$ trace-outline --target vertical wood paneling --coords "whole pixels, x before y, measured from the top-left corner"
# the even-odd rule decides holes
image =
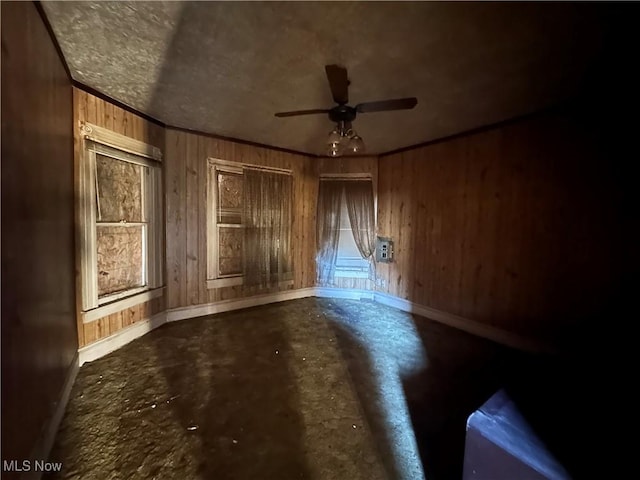
[[[123,310],[83,325],[83,337],[86,345],[114,334],[120,330],[150,317],[165,310],[163,296],[149,301]]]
[[[379,175],[377,193],[377,235],[384,236],[391,236],[391,226],[390,224],[391,210],[390,200],[391,196],[391,182],[390,175],[392,166],[392,162],[380,162],[378,159],[378,173]],[[376,276],[382,290],[387,291],[389,280],[389,275],[390,265],[383,263],[376,264]]]
[[[61,59],[34,2],[1,2],[1,118],[1,153],[2,163],[1,186],[2,247],[1,350],[2,460],[29,460],[36,446],[43,449],[42,435],[61,397],[63,387],[77,350],[74,275],[74,209],[72,111],[72,87]],[[15,478],[14,474],[3,469],[2,478]]]
[[[301,203],[303,210],[303,214],[297,226],[296,235],[299,240],[299,244],[307,247],[298,249],[299,255],[298,261],[301,268],[301,283],[294,288],[303,288],[310,285],[314,285],[316,281],[316,266],[315,262],[316,250],[316,218],[317,214],[316,207],[319,185],[317,178],[315,159],[310,161],[305,163],[303,168],[304,176],[304,181],[299,182],[298,194],[296,198],[296,203]]]
[[[165,152],[165,132],[163,127],[149,122],[141,117],[125,110],[78,88],[73,88],[73,111],[74,119],[73,124],[75,167],[77,180],[79,160],[82,154],[78,126],[82,121],[106,128],[112,131],[155,146]],[[84,346],[111,335],[124,328],[151,315],[151,302],[146,303],[108,316],[90,323],[84,324],[80,315],[77,315],[78,335],[80,346]],[[77,276],[76,282],[77,298],[79,299],[80,280]],[[165,283],[171,278],[172,272],[167,268]],[[166,175],[166,165],[163,165],[163,175]],[[184,187],[180,185],[180,195],[184,192]],[[77,303],[77,313],[81,310],[79,303]],[[79,258],[76,257],[76,265],[79,265]],[[174,187],[167,184],[165,188]]]
[[[612,240],[607,234],[616,215],[612,208],[612,190],[607,186],[611,169],[597,157],[589,135],[578,128],[575,118],[563,112],[529,119],[493,130],[379,158],[379,232],[395,240],[396,259],[391,265],[378,267],[378,276],[387,282],[385,292],[444,311],[527,335],[544,335],[573,324],[599,308],[606,299],[598,293],[611,290]]]
[[[428,247],[421,241],[425,236],[430,226],[430,222],[422,221],[418,220],[428,214],[428,199],[427,192],[418,185],[416,188],[414,204],[415,228],[413,253],[413,286],[411,294],[411,298],[415,298],[418,292],[425,288],[430,280],[430,276],[426,274],[425,267],[425,260],[428,256]],[[417,162],[411,162],[413,167],[412,176],[415,182],[420,182],[420,164]]]
[[[169,129],[167,133],[167,151],[165,157],[165,183],[166,213],[167,277],[166,281],[167,289],[168,309],[186,305],[186,276],[184,259],[186,258],[186,238],[183,238],[185,228],[184,224],[186,205],[182,198],[186,188],[185,176],[186,172],[185,163],[185,148],[183,147],[184,137],[177,132]]]
[[[196,161],[197,175],[197,184],[198,198],[196,199],[198,206],[198,212],[197,225],[199,226],[196,230],[198,235],[197,239],[198,269],[196,273],[198,279],[206,278],[207,274],[207,220],[207,182],[206,180],[208,175],[207,162]],[[198,281],[196,287],[198,290],[198,303],[208,300],[208,292],[205,282]],[[197,159],[206,158],[206,150],[201,142],[196,142],[196,149],[195,154]],[[203,177],[206,181],[200,181]]]
[[[160,125],[154,124],[135,114],[125,110],[74,86],[74,108],[78,121],[86,121],[111,130],[115,132],[156,146],[164,151],[164,128]]]
[[[292,223],[291,240],[293,245],[305,245],[305,232],[299,227],[302,220],[307,213],[308,205],[302,204],[300,211],[300,215],[292,215]],[[299,265],[300,269],[299,273],[301,281],[304,283],[307,274],[302,257],[303,250],[298,248],[294,250],[293,262],[294,266]],[[304,181],[298,180],[296,182],[294,178],[293,189],[293,205],[297,204],[303,196],[303,189]],[[300,170],[299,179],[305,178],[307,172],[308,162],[305,162]]]
[[[206,208],[206,203],[201,203],[198,193],[200,180],[198,163],[205,163],[200,161],[197,138],[191,135],[186,138],[185,158],[186,164],[186,189],[183,196],[185,197],[187,206],[186,213],[186,257],[184,261],[186,265],[186,282],[187,304],[194,305],[201,303],[200,296],[200,282],[198,263],[206,262],[206,258],[199,258],[199,239],[200,235],[199,212],[201,208]]]
[[[415,252],[413,248],[414,244],[413,237],[413,214],[412,216],[414,189],[414,178],[412,172],[412,162],[402,161],[396,170],[401,178],[405,179],[405,183],[399,186],[397,194],[401,199],[398,213],[396,219],[402,227],[399,231],[397,248],[398,252],[398,260],[402,273],[397,278],[396,285],[398,290],[403,298],[408,298],[410,294],[413,276],[413,265]]]
[[[206,218],[207,158],[213,158],[292,170],[294,179],[294,211],[292,229],[294,272],[293,288],[303,288],[313,286],[315,281],[314,244],[309,241],[315,238],[315,204],[317,193],[317,175],[309,157],[218,139],[168,128],[167,132],[166,171],[167,197],[167,289],[168,309],[243,297],[268,292],[251,290],[241,287],[228,287],[217,289],[206,289],[206,259],[207,248],[216,248],[207,245],[206,230]]]

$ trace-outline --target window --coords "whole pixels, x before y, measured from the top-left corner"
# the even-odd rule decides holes
[[[257,285],[266,286],[292,279],[290,246],[292,178],[289,171],[246,165],[209,158],[208,181],[208,247],[207,288],[215,288],[238,285]]]
[[[368,278],[369,274],[369,260],[362,257],[357,247],[350,222],[345,195],[343,192],[340,207],[341,211],[340,218],[338,245],[338,250],[336,259],[335,276],[338,277],[361,278]]]
[[[316,261],[318,282],[322,285],[333,285],[335,277],[365,278],[374,277],[375,266],[373,262],[375,226],[375,205],[372,180],[358,174],[321,175],[318,194],[317,213],[317,252]]]
[[[238,167],[215,164],[209,164],[209,202],[210,206],[208,214],[209,225],[208,280],[219,279],[218,286],[242,285],[243,237],[242,210],[243,204],[243,180],[242,169]]]
[[[80,159],[79,198],[80,256],[82,283],[82,310],[87,312],[122,299],[136,296],[134,304],[143,302],[160,294],[160,290],[153,294],[147,293],[162,285],[163,240],[161,170],[161,153],[157,148],[89,124],[82,124],[83,151]]]

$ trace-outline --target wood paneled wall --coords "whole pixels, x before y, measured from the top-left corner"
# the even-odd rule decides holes
[[[61,396],[64,383],[77,350],[74,285],[74,238],[72,106],[72,87],[61,59],[33,2],[1,2],[2,86],[2,300],[2,460],[28,459]],[[1,478],[13,478],[6,471]]]
[[[241,286],[207,289],[206,282],[207,256],[206,221],[207,158],[213,158],[292,170],[294,179],[293,251],[294,279],[292,288],[296,289],[314,286],[315,279],[315,204],[317,195],[318,181],[313,160],[309,157],[223,140],[170,128],[167,128],[165,164],[166,172],[166,185],[167,265],[166,272],[167,294],[167,308],[178,308],[265,293],[264,291],[249,291]]]
[[[395,241],[395,262],[378,266],[378,275],[386,284],[382,291],[437,309],[524,335],[547,337],[558,335],[605,308],[614,285],[618,263],[614,254],[622,236],[617,225],[616,190],[610,167],[620,159],[610,158],[591,141],[592,134],[569,112],[557,112],[538,116],[499,128],[379,158],[379,232]]]
[[[85,121],[108,129],[112,131],[157,147],[164,152],[165,130],[162,125],[151,122],[136,114],[119,107],[106,100],[97,97],[79,88],[74,87],[74,132],[76,139],[78,132],[77,127],[80,121]]]
[[[164,297],[159,297],[154,299],[101,318],[95,321],[85,324],[82,329],[83,335],[82,339],[83,345],[87,345],[116,333],[120,330],[142,320],[148,319],[154,315],[165,311],[165,301]]]
[[[165,143],[165,130],[163,126],[148,121],[140,116],[125,110],[111,103],[82,90],[74,87],[73,91],[74,137],[76,168],[81,154],[80,150],[79,123],[85,121],[131,138],[145,142],[161,149],[166,160]],[[164,297],[153,300],[91,322],[84,324],[80,315],[78,315],[78,335],[80,347],[111,335],[124,328],[134,323],[147,318],[165,309]],[[80,300],[80,286],[78,277],[77,282],[78,295]],[[81,312],[80,303],[76,311]]]

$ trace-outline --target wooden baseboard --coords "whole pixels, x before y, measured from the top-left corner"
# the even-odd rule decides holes
[[[60,425],[62,421],[71,392],[74,383],[79,370],[79,355],[77,352],[68,369],[66,377],[58,398],[58,401],[54,404],[51,416],[44,427],[29,458],[31,466],[35,465],[36,461],[40,462],[48,460]],[[39,480],[42,476],[43,472],[32,468],[29,472],[24,472],[20,477],[21,480]]]
[[[395,308],[422,316],[480,337],[488,339],[500,344],[525,351],[537,353],[552,353],[556,350],[551,346],[539,341],[533,340],[506,330],[419,304],[414,303],[408,300],[380,292],[374,292],[374,301]]]
[[[90,323],[106,316],[149,301],[159,297],[164,294],[165,287],[162,287],[146,291],[130,297],[107,304],[86,312],[82,312],[82,319],[83,323]]]
[[[166,319],[170,322],[230,311],[285,301],[308,297],[315,296],[315,288],[306,288],[282,291],[274,293],[243,298],[226,300],[218,302],[184,307],[168,310]]]
[[[96,360],[142,336],[167,322],[176,321],[262,305],[312,296],[316,293],[314,288],[290,290],[275,293],[211,303],[173,309],[157,314],[150,318],[142,320],[103,339],[97,341],[79,349],[79,365]]]
[[[92,361],[102,357],[140,337],[165,323],[167,319],[167,312],[161,312],[147,319],[143,320],[125,328],[106,338],[97,341],[79,349],[79,365],[81,366],[86,362]]]
[[[374,300],[374,292],[370,290],[358,289],[349,289],[329,287],[315,287],[314,292],[314,296],[324,298],[337,298],[359,300]]]
[[[407,312],[416,314],[444,324],[516,349],[533,352],[554,352],[555,350],[550,346],[508,331],[426,306],[414,303],[408,300],[383,293],[360,289],[346,289],[327,287],[311,287],[301,289],[289,290],[268,294],[172,309],[166,311],[128,327],[107,338],[98,341],[79,350],[79,364],[95,360],[115,350],[165,323],[274,303],[308,297],[337,298],[360,300],[371,300]]]

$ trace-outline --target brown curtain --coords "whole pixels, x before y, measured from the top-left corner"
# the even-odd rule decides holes
[[[374,260],[375,244],[375,219],[373,199],[373,183],[369,180],[345,182],[344,193],[347,204],[347,212],[349,212],[349,222],[353,236],[359,251],[363,258],[369,261],[369,279],[375,281],[376,272]]]
[[[292,196],[292,175],[283,174],[244,167],[243,212],[244,235],[243,262],[244,284],[248,286],[270,287],[277,286],[278,282],[292,278],[291,244],[291,230],[292,216],[291,212]]]
[[[317,249],[318,253],[316,258],[318,282],[321,284],[332,284],[334,276],[338,249],[341,204],[344,188],[343,181],[320,180],[319,185],[319,193],[317,207]]]
[[[344,188],[346,204],[348,212],[350,224],[356,245],[362,257],[369,260],[370,268],[370,277],[375,277],[373,255],[375,248],[375,226],[374,205],[373,188],[371,180],[365,181],[352,181],[344,182]]]

